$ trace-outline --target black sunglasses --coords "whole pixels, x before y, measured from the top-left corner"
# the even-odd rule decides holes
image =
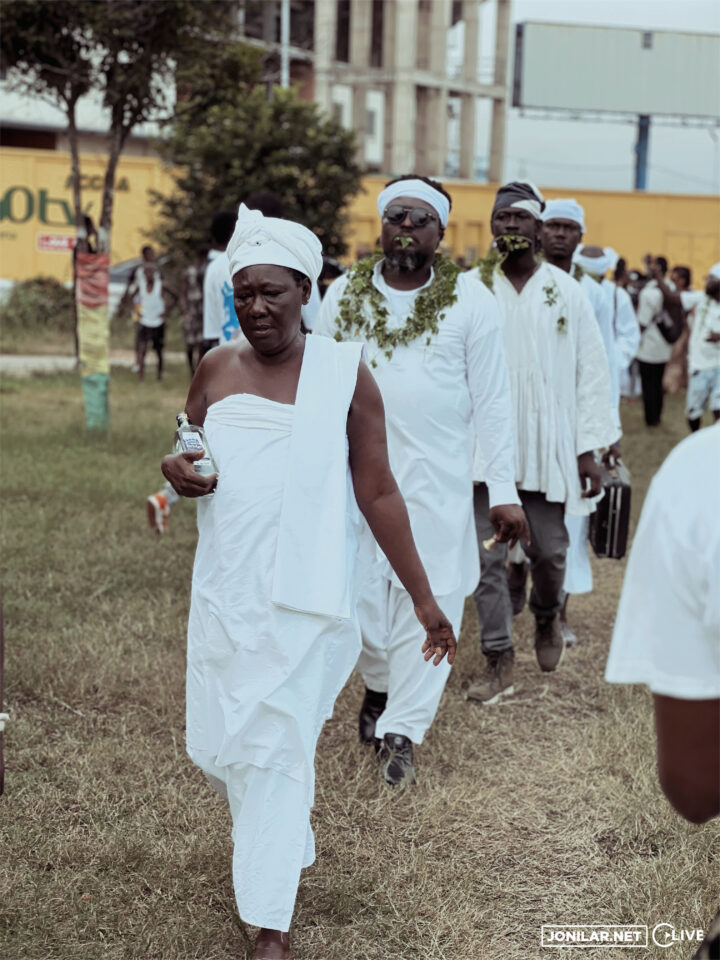
[[[395,225],[401,224],[405,219],[407,214],[409,214],[411,223],[414,227],[421,228],[425,226],[431,221],[440,219],[423,207],[407,207],[397,204],[392,204],[386,208],[383,215],[383,219],[389,223]]]

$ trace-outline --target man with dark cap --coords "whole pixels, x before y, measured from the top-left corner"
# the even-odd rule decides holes
[[[522,545],[529,559],[533,584],[529,605],[536,619],[535,652],[541,671],[554,671],[560,663],[565,645],[559,624],[568,536],[564,521],[565,510],[581,515],[591,512],[590,499],[601,493],[600,475],[593,452],[612,443],[618,433],[611,414],[609,369],[604,347],[590,302],[578,283],[567,273],[535,257],[545,202],[537,188],[526,182],[512,182],[498,190],[491,221],[495,252],[473,271],[495,295],[504,321],[504,338],[513,400],[517,489],[530,526],[530,539]],[[513,692],[512,608],[505,568],[507,545],[489,543],[493,531],[487,523],[488,497],[482,451],[478,449],[475,460],[475,511],[482,575],[475,594],[486,666],[482,677],[468,690],[468,698],[487,705]]]

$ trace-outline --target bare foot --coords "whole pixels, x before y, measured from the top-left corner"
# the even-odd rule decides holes
[[[266,928],[262,928],[258,935],[252,960],[293,960],[293,955],[290,949],[290,941],[289,934],[279,931]]]

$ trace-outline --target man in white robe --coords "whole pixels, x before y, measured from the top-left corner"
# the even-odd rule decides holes
[[[617,363],[611,305],[597,278],[588,274],[577,260],[576,254],[585,231],[584,210],[573,198],[548,200],[542,215],[543,224],[540,233],[541,250],[547,262],[570,274],[578,281],[590,300],[603,341],[607,359],[610,379],[612,414],[618,432],[611,450],[616,457],[620,454],[619,441],[622,433],[619,412],[619,371]],[[569,537],[564,588],[564,598],[560,616],[560,625],[567,648],[576,645],[578,640],[567,619],[569,595],[591,592],[593,587],[592,572],[588,554],[588,517],[568,514],[565,519]]]
[[[504,320],[504,336],[513,401],[517,487],[529,523],[531,540],[522,544],[529,558],[533,583],[529,604],[536,621],[534,649],[540,669],[547,672],[557,669],[565,649],[559,621],[562,599],[568,538],[564,521],[565,511],[582,515],[591,512],[590,499],[600,493],[600,475],[592,452],[616,440],[617,428],[611,415],[609,369],[601,335],[590,302],[578,283],[564,271],[537,259],[535,252],[545,203],[537,188],[527,182],[513,182],[499,189],[490,223],[500,259],[486,261],[474,271],[494,293]],[[512,608],[505,566],[507,551],[503,544],[490,551],[483,546],[490,533],[485,519],[487,498],[487,466],[479,449],[474,468],[476,519],[482,574],[475,596],[486,664],[482,677],[468,690],[468,698],[488,705],[513,692]]]
[[[382,223],[382,258],[364,260],[330,287],[325,296],[315,333],[363,342],[385,404],[390,462],[409,509],[414,535],[434,593],[459,635],[465,599],[477,585],[479,570],[473,520],[472,483],[472,425],[487,464],[489,536],[513,541],[527,529],[514,486],[512,413],[502,341],[501,320],[493,298],[476,279],[462,273],[448,259],[435,255],[449,216],[450,198],[439,183],[412,176],[390,182],[377,199]],[[363,742],[376,745],[384,777],[390,785],[414,779],[413,744],[420,744],[436,713],[449,672],[447,665],[430,672],[423,670],[410,598],[373,544],[367,544],[360,563],[358,611],[364,644],[359,664],[367,689],[360,715],[360,735]]]

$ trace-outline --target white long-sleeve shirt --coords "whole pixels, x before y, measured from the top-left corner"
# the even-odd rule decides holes
[[[620,392],[619,374],[613,327],[613,318],[611,306],[604,291],[599,283],[585,272],[579,281],[582,288],[586,293],[592,305],[601,335],[607,358],[610,382],[611,410],[617,432],[615,440],[621,438],[622,430],[619,411]]]
[[[390,464],[408,508],[414,537],[434,593],[439,596],[463,588],[467,594],[475,588],[479,577],[478,553],[472,506],[472,456],[474,431],[487,463],[486,477],[491,505],[519,503],[514,481],[512,409],[499,312],[493,297],[477,280],[464,273],[457,278],[457,301],[449,307],[428,345],[426,335],[395,348],[389,360],[374,340],[358,336],[343,337],[366,343],[366,356],[381,392],[385,406]],[[405,292],[389,287],[381,274],[382,261],[376,265],[372,281],[383,296],[390,330],[403,326],[421,289]],[[342,276],[327,290],[314,333],[333,337],[337,331],[338,306],[349,280]]]
[[[611,445],[616,438],[617,430],[611,414],[609,368],[602,340],[590,301],[578,282],[562,270],[543,262],[519,293],[501,271],[495,271],[493,288],[504,323],[505,351],[509,370],[513,404],[517,487],[523,490],[543,492],[549,501],[564,503],[568,513],[586,515],[594,509],[592,502],[582,498],[577,465],[577,455]],[[482,452],[478,450],[475,457],[474,480],[484,480],[487,468]]]
[[[601,284],[611,306],[613,318],[613,327],[618,365],[620,371],[626,370],[636,357],[640,342],[640,329],[630,295],[621,287],[609,280],[604,279]]]

